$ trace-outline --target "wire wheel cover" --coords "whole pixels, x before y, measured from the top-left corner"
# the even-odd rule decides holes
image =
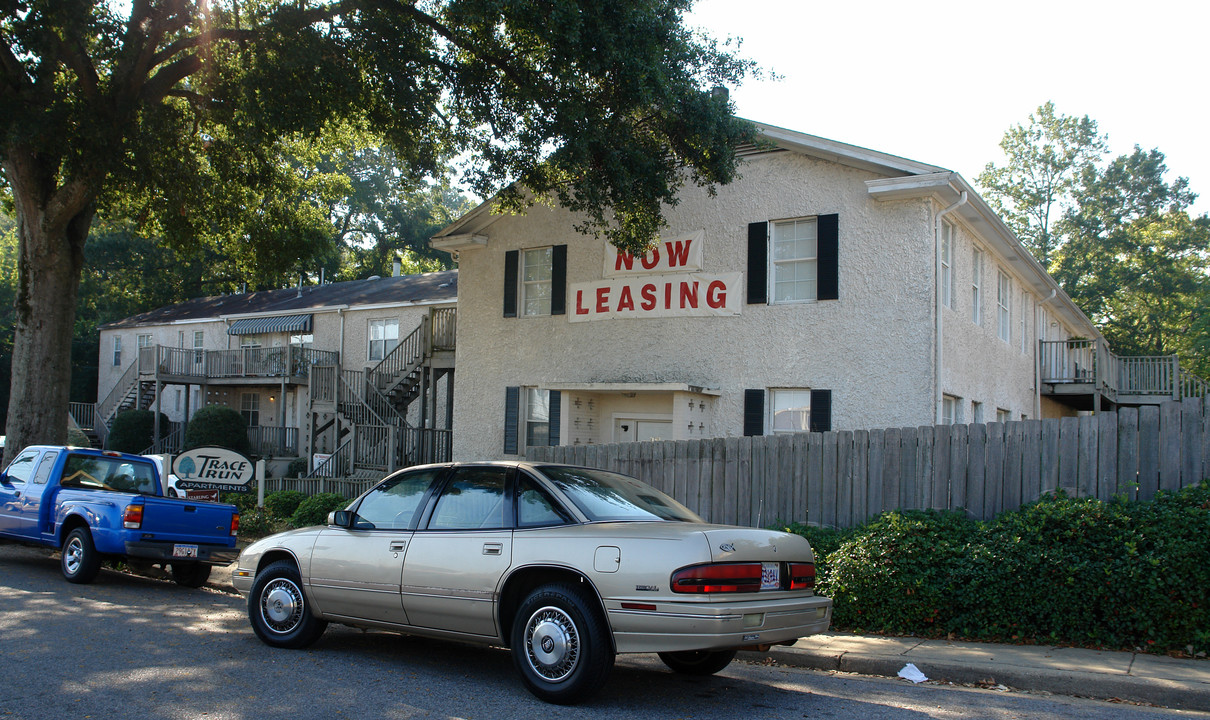
[[[526,657],[532,669],[541,677],[550,682],[558,682],[567,678],[576,668],[580,655],[580,639],[579,632],[572,618],[562,609],[546,605],[532,614],[525,628],[525,641]]]
[[[304,609],[304,599],[298,586],[286,578],[277,578],[266,584],[260,595],[260,612],[266,627],[272,632],[283,634],[293,631],[302,621]]]

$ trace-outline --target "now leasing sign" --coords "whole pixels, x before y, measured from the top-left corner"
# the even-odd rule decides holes
[[[702,274],[704,230],[662,239],[642,257],[632,256],[607,243],[602,280],[570,285],[572,307],[567,315],[570,322],[626,318],[695,317],[739,315],[741,311],[742,273]]]
[[[251,460],[241,454],[229,449],[218,447],[201,447],[184,452],[175,458],[172,465],[173,471],[178,477],[177,487],[184,489],[232,491],[247,491],[249,483],[255,478],[255,468]]]

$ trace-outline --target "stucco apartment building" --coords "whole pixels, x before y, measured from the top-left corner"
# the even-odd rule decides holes
[[[277,458],[327,456],[346,446],[345,464],[330,471],[342,474],[362,465],[371,470],[383,470],[434,457],[434,443],[448,447],[453,375],[453,333],[457,288],[457,271],[401,276],[390,277],[194,299],[104,325],[100,330],[101,355],[97,404],[87,425],[103,428],[124,408],[160,409],[175,427],[204,405],[224,404],[244,414],[257,453]],[[174,450],[173,428],[162,428],[167,450]],[[436,429],[441,438],[421,437]],[[427,452],[417,452],[422,440],[427,441]],[[72,409],[78,420],[89,413]]]
[[[459,265],[458,388],[454,401],[454,458],[465,459],[521,455],[532,444],[586,444],[655,439],[672,440],[799,431],[897,427],[949,422],[990,422],[1075,413],[1075,404],[1042,391],[1040,343],[1078,337],[1103,343],[1097,330],[1025,249],[963,177],[946,169],[758,123],[765,145],[744,148],[741,177],[712,195],[690,186],[666,214],[668,230],[645,258],[622,257],[608,244],[575,233],[573,215],[560,208],[535,207],[523,216],[494,216],[486,203],[442,231],[430,242],[453,255]]]

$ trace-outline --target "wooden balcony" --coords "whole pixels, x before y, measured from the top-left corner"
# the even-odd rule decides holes
[[[268,348],[245,348],[226,350],[201,350],[154,346],[139,348],[138,373],[142,380],[154,379],[167,383],[211,383],[227,381],[233,384],[242,384],[284,381],[288,384],[299,384],[307,382],[312,366],[319,364],[337,364],[338,352],[317,350],[292,345]]]
[[[1042,394],[1079,410],[1108,410],[1120,406],[1157,405],[1166,400],[1180,400],[1187,397],[1206,397],[1209,387],[1206,381],[1182,369],[1176,356],[1119,356],[1111,352],[1104,340],[1040,341],[1040,378]]]

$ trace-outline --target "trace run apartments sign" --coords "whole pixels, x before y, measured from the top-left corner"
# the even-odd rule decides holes
[[[619,251],[612,245],[606,245],[602,280],[571,284],[574,306],[568,321],[575,322],[619,318],[693,317],[740,315],[742,273],[701,274],[704,231],[699,231],[690,234],[660,241],[645,255],[638,257]]]
[[[251,460],[239,453],[225,448],[209,446],[189,450],[177,456],[172,463],[173,471],[178,477],[177,487],[184,489],[246,492],[255,476],[255,467]]]

